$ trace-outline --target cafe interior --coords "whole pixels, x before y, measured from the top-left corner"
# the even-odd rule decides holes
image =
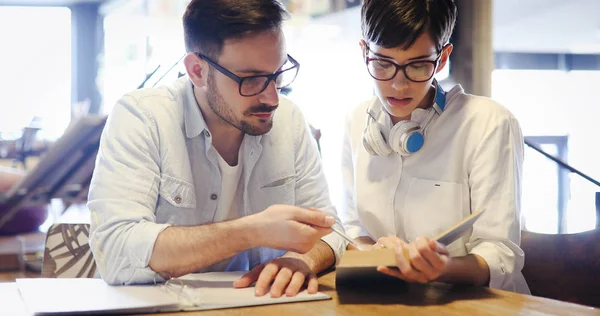
[[[372,315],[400,313],[470,315],[600,315],[600,156],[595,135],[600,134],[600,98],[596,95],[600,81],[600,0],[455,0],[459,11],[455,29],[450,41],[455,47],[446,68],[434,76],[443,88],[460,84],[466,93],[492,98],[506,107],[519,121],[524,138],[524,154],[521,205],[521,248],[526,256],[522,271],[532,295],[512,293],[495,289],[428,284],[401,290],[381,284],[343,290],[336,288],[332,272],[319,276],[319,291],[331,296],[332,300],[218,310],[218,314],[313,314]],[[0,6],[0,171],[0,220],[0,306],[9,301],[15,280],[35,278],[97,278],[94,260],[88,244],[90,212],[86,204],[104,123],[118,100],[132,90],[159,87],[186,75],[184,39],[181,18],[190,0],[2,0]],[[345,114],[358,101],[374,97],[373,81],[366,71],[359,43],[362,37],[360,19],[361,0],[280,0],[291,15],[283,24],[288,52],[302,65],[294,83],[281,92],[299,106],[306,118],[319,149],[333,205],[342,199],[340,162]],[[8,308],[7,314],[18,314],[22,310]]]

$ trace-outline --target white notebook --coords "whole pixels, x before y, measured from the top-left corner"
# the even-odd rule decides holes
[[[20,296],[18,288],[16,283],[12,282],[8,282],[4,283],[0,282],[0,315],[23,316],[30,316],[31,314],[26,307]]]
[[[325,293],[308,294],[306,290],[293,297],[283,296],[279,298],[271,298],[269,294],[257,298],[254,293],[254,288],[233,289],[233,282],[242,276],[245,272],[214,272],[187,275],[173,280],[166,284],[152,285],[118,286],[111,286],[99,279],[17,279],[17,284],[23,300],[29,311],[36,315],[56,315],[86,313],[149,313],[216,309],[284,303],[330,299]]]

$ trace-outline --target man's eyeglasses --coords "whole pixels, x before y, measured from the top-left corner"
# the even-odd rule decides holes
[[[295,79],[298,73],[300,65],[295,59],[288,54],[288,60],[280,70],[272,74],[264,75],[259,75],[240,77],[213,61],[201,53],[196,52],[195,54],[206,61],[209,64],[220,72],[234,81],[238,83],[240,95],[248,97],[257,95],[261,93],[267,88],[271,81],[274,81],[276,89],[281,89],[289,86]]]
[[[407,79],[414,82],[424,82],[430,80],[435,73],[441,54],[434,60],[418,61],[408,63],[401,66],[387,59],[375,58],[366,57],[366,63],[369,74],[375,79],[381,81],[388,81],[393,79],[401,69]],[[368,55],[369,48],[367,45],[367,55]]]

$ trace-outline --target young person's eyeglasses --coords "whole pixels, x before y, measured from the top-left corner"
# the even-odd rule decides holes
[[[368,57],[369,47],[367,46],[367,52],[366,63],[369,74],[375,79],[381,81],[388,81],[393,79],[401,69],[407,79],[413,82],[424,82],[429,80],[434,76],[441,54],[434,60],[416,61],[407,63],[403,65],[399,65],[387,59],[379,58],[380,57],[372,58]]]
[[[240,77],[213,61],[203,54],[196,52],[195,54],[206,61],[209,64],[217,70],[234,81],[238,83],[240,95],[248,97],[257,95],[261,93],[267,88],[271,81],[274,81],[276,89],[282,89],[288,87],[295,79],[298,73],[300,65],[295,59],[288,54],[288,61],[284,64],[280,70],[272,74],[264,75],[259,75]]]

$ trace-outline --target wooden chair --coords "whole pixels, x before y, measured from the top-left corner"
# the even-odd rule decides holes
[[[523,274],[533,295],[586,305],[600,307],[600,228],[594,230],[572,234],[543,234],[526,231],[522,231],[521,247],[525,254],[525,262],[523,270]]]
[[[96,272],[96,265],[90,248],[88,243],[89,237],[89,224],[53,224],[47,234],[41,276],[47,278],[93,278]]]

